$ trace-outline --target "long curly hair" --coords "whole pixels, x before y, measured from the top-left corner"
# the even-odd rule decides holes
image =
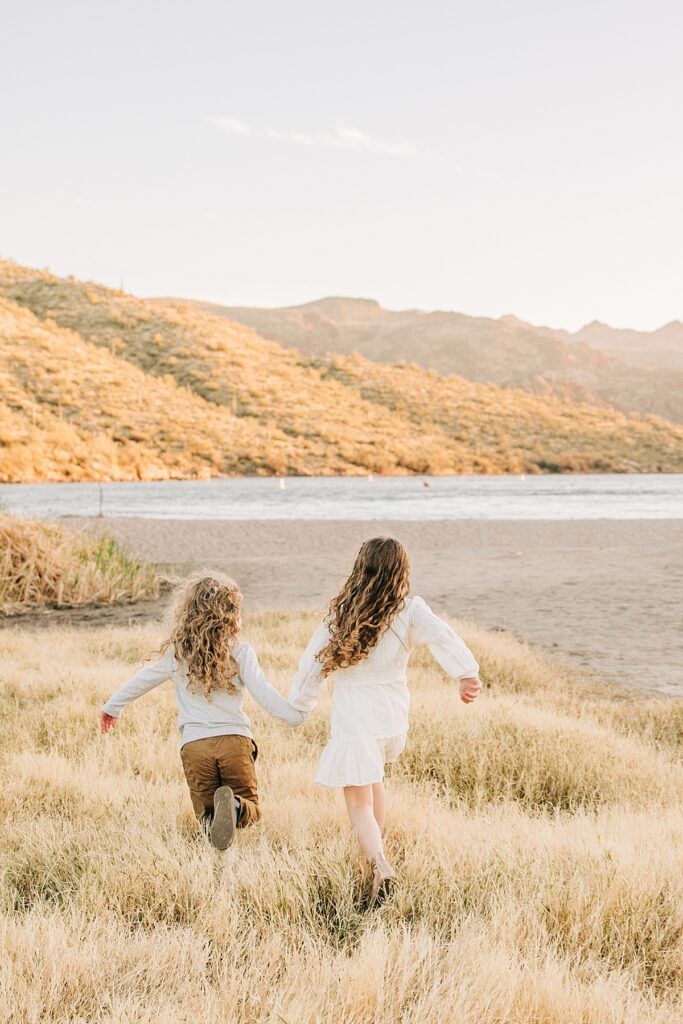
[[[379,537],[368,540],[361,546],[350,575],[335,598],[331,601],[326,619],[331,637],[316,657],[321,664],[323,677],[339,669],[356,665],[367,657],[369,651],[375,646],[408,595],[410,587],[410,570],[407,552],[400,542],[392,538]]]
[[[169,637],[161,646],[162,653],[172,647],[177,660],[186,667],[189,689],[203,694],[209,701],[213,691],[236,692],[234,681],[239,671],[233,652],[238,640],[242,596],[238,586],[230,577],[212,573],[193,576],[177,587],[172,611]]]

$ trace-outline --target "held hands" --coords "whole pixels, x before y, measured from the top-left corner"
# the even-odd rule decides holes
[[[118,718],[110,715],[104,712],[101,712],[100,717],[100,728],[103,733],[109,732],[111,729],[115,728],[118,722]]]
[[[478,678],[470,677],[472,678],[463,678],[459,680],[460,696],[461,701],[468,704],[474,701],[481,691],[482,685]]]

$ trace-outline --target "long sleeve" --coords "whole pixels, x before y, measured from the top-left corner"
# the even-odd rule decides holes
[[[255,653],[251,647],[246,647],[240,666],[240,676],[247,690],[262,709],[272,716],[281,719],[291,726],[296,726],[302,724],[306,716],[300,711],[295,709],[266,679]]]
[[[321,673],[321,664],[316,660],[316,656],[329,640],[329,632],[327,626],[324,622],[318,626],[301,657],[290,690],[289,699],[293,706],[308,716],[316,706],[325,683],[325,679]]]
[[[409,625],[409,636],[411,645],[426,644],[437,661],[448,675],[456,679],[474,677],[478,676],[479,666],[471,651],[450,625],[436,615],[421,597],[414,597],[411,605]]]
[[[130,703],[166,681],[171,676],[174,661],[173,652],[170,647],[158,661],[143,668],[137,674],[114,693],[101,710],[114,717],[119,717],[126,706]]]

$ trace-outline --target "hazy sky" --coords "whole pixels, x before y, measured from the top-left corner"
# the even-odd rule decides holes
[[[149,295],[181,295],[231,304],[282,305],[334,294],[377,298],[389,308],[439,308],[495,316],[510,312],[534,322],[574,328],[594,318],[649,329],[683,316],[683,6],[676,0],[514,0],[459,2],[248,0],[22,1],[0,0],[0,255]]]

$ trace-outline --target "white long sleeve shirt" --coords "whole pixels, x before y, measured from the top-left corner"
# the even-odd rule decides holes
[[[244,694],[247,690],[257,703],[270,715],[281,719],[291,726],[299,725],[307,716],[297,710],[267,681],[252,647],[246,643],[239,643],[233,652],[240,673],[233,681],[235,692],[213,691],[210,701],[201,693],[189,689],[185,668],[176,658],[171,647],[158,661],[145,667],[113,694],[101,710],[117,718],[128,704],[170,679],[174,681],[181,746],[194,740],[222,735],[241,735],[252,738],[250,721],[243,709]]]
[[[402,607],[365,659],[356,665],[338,670],[328,677],[334,685],[332,728],[344,718],[346,732],[372,729],[375,735],[394,735],[407,730],[407,711],[409,699],[407,689],[407,667],[411,652],[418,645],[425,644],[446,673],[455,679],[478,676],[479,666],[471,651],[450,625],[434,613],[421,597],[415,596],[406,599]],[[329,640],[329,629],[324,621],[316,630],[301,658],[288,695],[292,705],[308,715],[313,709],[327,680],[323,677],[317,655]],[[395,700],[387,700],[391,692]]]

